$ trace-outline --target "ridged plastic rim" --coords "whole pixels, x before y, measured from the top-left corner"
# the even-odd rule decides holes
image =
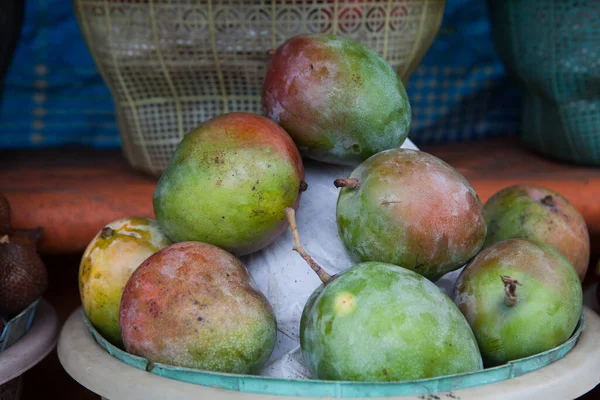
[[[474,372],[410,381],[380,382],[332,381],[309,379],[284,379],[271,377],[214,372],[173,366],[159,363],[153,363],[144,358],[130,354],[111,344],[98,333],[82,310],[83,320],[94,338],[109,354],[131,366],[161,376],[190,383],[249,393],[275,395],[348,398],[357,397],[381,397],[407,395],[419,395],[460,390],[498,382],[526,374],[544,367],[564,357],[575,345],[585,327],[585,320],[582,312],[576,330],[569,339],[562,344],[550,350],[528,357],[512,361],[507,364]]]
[[[23,311],[11,319],[7,321],[3,329],[0,333],[0,353],[2,353],[25,335],[30,329],[37,310],[40,299],[40,297],[33,302]]]

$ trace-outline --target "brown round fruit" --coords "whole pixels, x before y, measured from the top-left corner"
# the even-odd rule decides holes
[[[21,243],[13,243],[4,239],[0,244],[0,313],[10,315],[15,315],[21,312],[42,295],[47,290],[47,272],[44,264],[32,245]]]

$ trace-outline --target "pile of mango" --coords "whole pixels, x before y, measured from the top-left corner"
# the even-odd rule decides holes
[[[300,324],[300,342],[305,365],[316,379],[362,381],[403,381],[475,371],[548,350],[566,341],[574,331],[582,311],[581,281],[589,263],[589,235],[583,218],[563,196],[549,189],[522,184],[501,190],[483,206],[471,184],[450,165],[428,153],[400,148],[410,132],[411,109],[404,86],[392,67],[374,51],[361,44],[339,36],[318,34],[290,38],[274,52],[267,68],[262,95],[265,116],[247,113],[227,113],[204,122],[184,137],[156,187],[153,199],[155,218],[128,218],[108,223],[91,242],[82,258],[79,279],[84,311],[98,331],[112,343],[149,361],[204,370],[249,374],[256,373],[271,355],[276,341],[277,323],[271,306],[237,257],[263,250],[289,228],[295,241],[291,246],[323,281],[306,302]],[[339,238],[357,265],[331,277],[302,246],[294,215],[302,210],[301,194],[311,187],[305,180],[303,158],[326,163],[356,166],[350,176],[341,176],[331,184],[340,187],[336,215]],[[444,275],[464,266],[451,298],[433,283]]]

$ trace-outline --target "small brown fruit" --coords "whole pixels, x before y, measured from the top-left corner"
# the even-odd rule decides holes
[[[11,242],[6,235],[0,238],[0,314],[16,315],[22,311],[45,292],[47,288],[47,272],[43,262],[37,253],[34,246],[23,243]]]

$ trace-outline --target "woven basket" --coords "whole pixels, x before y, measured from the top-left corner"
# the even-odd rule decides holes
[[[370,46],[390,62],[405,81],[429,48],[439,28],[446,0],[222,0],[74,0],[74,7],[83,36],[100,71],[110,89],[115,102],[119,129],[125,156],[135,168],[157,176],[165,169],[182,136],[203,121],[221,113],[236,111],[262,113],[260,94],[268,58],[267,51],[298,34],[327,32],[347,36]]]
[[[488,0],[491,15],[493,39],[499,54],[508,68],[522,83],[525,89],[522,114],[522,135],[524,144],[530,148],[550,157],[573,163],[600,165],[600,0],[538,0],[534,1],[512,0]]]

